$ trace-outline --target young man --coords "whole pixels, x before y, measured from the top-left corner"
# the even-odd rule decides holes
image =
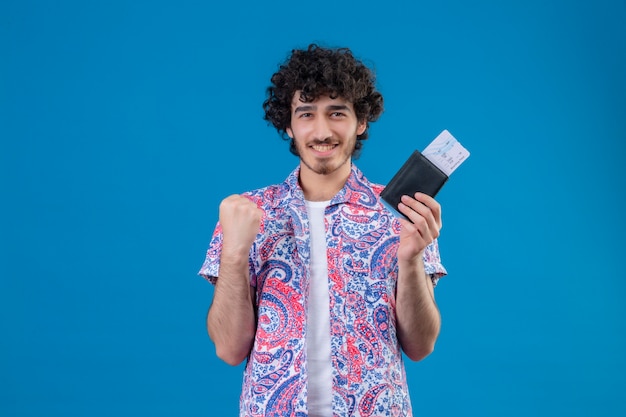
[[[393,215],[381,202],[379,195],[384,187],[370,183],[352,162],[368,135],[368,124],[377,120],[383,109],[382,95],[375,90],[373,73],[347,49],[328,49],[312,45],[305,50],[295,50],[273,77],[264,106],[265,116],[291,144],[291,150],[301,161],[284,183],[225,198],[220,205],[219,220],[200,274],[215,284],[214,298],[208,314],[207,327],[219,358],[235,366],[247,358],[240,404],[240,416],[412,416],[402,351],[412,360],[421,360],[432,351],[440,329],[440,315],[434,299],[433,285],[446,272],[440,262],[436,239],[442,226],[440,204],[424,194],[404,196],[398,208],[410,221]]]

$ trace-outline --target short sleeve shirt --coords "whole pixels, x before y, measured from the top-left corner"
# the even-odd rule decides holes
[[[333,374],[333,413],[337,416],[412,416],[411,406],[401,350],[396,333],[395,303],[398,268],[396,255],[399,243],[400,221],[382,204],[379,195],[383,187],[369,182],[356,166],[352,165],[350,176],[344,187],[331,201],[325,212],[326,239],[329,283],[331,346]],[[254,343],[245,368],[240,404],[240,416],[307,416],[307,364],[305,344],[310,253],[309,225],[304,197],[298,182],[300,168],[296,168],[283,183],[244,193],[264,211],[260,231],[253,244],[249,255],[250,285],[254,287],[258,322]],[[213,283],[217,281],[223,235],[218,222],[200,274]],[[441,263],[436,239],[424,251],[424,267],[435,283],[447,272]]]

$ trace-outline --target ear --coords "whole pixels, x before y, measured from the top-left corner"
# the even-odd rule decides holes
[[[365,131],[367,127],[367,122],[368,121],[364,120],[360,122],[359,122],[357,126],[357,136],[363,134]]]
[[[287,127],[285,130],[288,135],[292,140],[294,137],[292,130],[290,127]]]

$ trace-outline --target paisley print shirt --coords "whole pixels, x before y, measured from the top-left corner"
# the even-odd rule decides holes
[[[335,416],[412,416],[411,406],[402,355],[396,333],[395,300],[398,269],[396,255],[399,242],[400,222],[381,202],[379,195],[383,187],[369,182],[353,164],[351,174],[343,189],[331,200],[325,214],[329,284],[333,381],[332,407]],[[300,168],[296,168],[283,183],[244,194],[264,211],[260,231],[251,249],[249,258],[250,284],[256,289],[257,329],[253,347],[246,365],[240,402],[240,415],[248,417],[273,416],[307,416],[307,362],[305,345],[310,246],[307,212],[303,193],[298,182]],[[222,231],[218,222],[200,274],[213,283],[217,281],[222,241]],[[447,272],[441,264],[437,244],[435,240],[424,252],[425,272],[431,275],[434,283]]]

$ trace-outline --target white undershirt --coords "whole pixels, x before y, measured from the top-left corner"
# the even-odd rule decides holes
[[[308,302],[306,339],[308,366],[308,417],[332,417],[332,370],[330,340],[329,284],[327,259],[326,234],[324,220],[325,209],[330,201],[320,202],[312,202],[307,201],[306,205],[309,218],[311,247],[310,260],[311,270]]]

